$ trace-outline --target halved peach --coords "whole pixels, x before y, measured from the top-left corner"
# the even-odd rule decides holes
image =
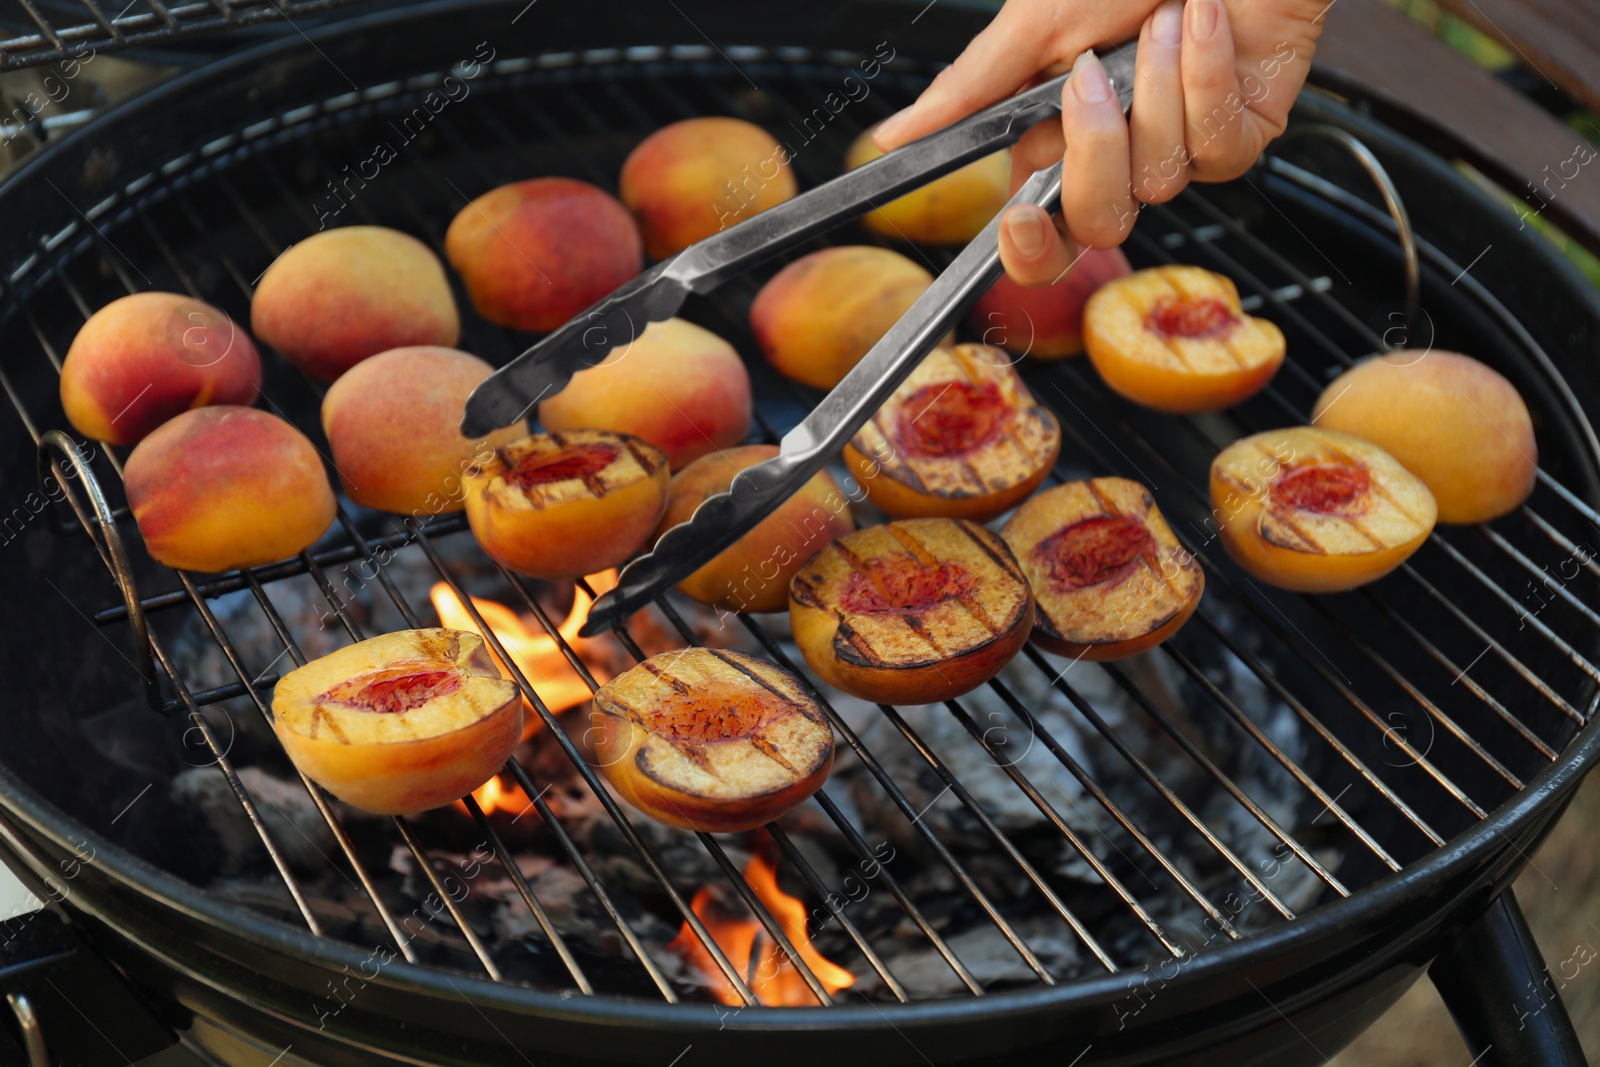
[[[522,701],[514,684],[502,679],[481,637],[471,632],[436,628],[389,633],[350,645],[293,670],[278,681],[273,698],[274,729],[290,758],[307,776],[350,805],[378,814],[407,814],[443,806],[475,789],[502,768],[522,733]]]
[[[455,347],[460,331],[459,316],[443,265],[428,246],[410,235],[383,227],[364,225],[323,230],[290,247],[262,274],[251,302],[251,327],[256,336],[310,376],[330,382],[365,358],[394,348],[424,345]]]
[[[698,601],[731,611],[774,612],[787,608],[789,583],[795,573],[826,543],[855,529],[849,503],[827,471],[819,471],[788,499],[735,542],[678,584],[678,590]],[[671,478],[668,505],[656,535],[687,520],[706,498],[725,491],[740,471],[778,455],[778,446],[756,443],[700,457]]]
[[[317,541],[336,517],[336,500],[318,451],[302,433],[283,419],[258,409],[224,405],[190,409],[159,427],[135,447],[124,465],[125,488],[129,505],[151,558],[176,569],[216,572],[261,565],[293,556]]]
[[[891,239],[931,245],[963,245],[975,237],[1008,200],[1011,165],[1009,149],[1002,149],[905,194],[863,216],[862,223],[869,229]],[[872,138],[875,126],[863,131],[848,148],[844,166],[848,172],[882,155]]]
[[[1078,356],[1084,352],[1083,324],[1085,307],[1090,297],[1109,281],[1129,275],[1132,269],[1120,248],[1082,250],[1065,276],[1050,285],[1026,287],[1004,275],[976,302],[968,320],[970,328],[986,342],[1037,360],[1050,361]]]
[[[834,757],[834,738],[824,715],[796,676],[768,661],[734,651],[698,647],[658,653],[603,685],[594,696],[595,751],[603,774],[619,794],[637,809],[666,824],[708,832],[731,832],[753,829],[777,818],[816,792],[827,778]]]
[[[664,259],[701,240],[793,197],[798,189],[788,150],[762,128],[739,118],[710,116],[682,120],[655,131],[630,152],[619,175],[619,197],[638,220],[646,251],[654,259]]]
[[[212,404],[251,406],[256,399],[263,369],[252,339],[225,314],[212,306],[176,293],[144,292],[118,298],[92,315],[75,335],[61,369],[60,392],[63,411],[75,429],[86,436],[112,444],[134,444],[176,414]]]
[[[1383,448],[1427,485],[1437,501],[1440,523],[1483,523],[1515,509],[1533,491],[1538,453],[1530,412],[1516,388],[1495,370],[1469,356],[1433,349],[1420,355],[1403,351],[1367,358],[1333,380],[1316,403],[1312,422],[1321,427],[1351,433]]]
[[[672,318],[648,324],[629,344],[611,349],[601,363],[576,373],[564,389],[538,405],[538,419],[546,430],[606,429],[635,435],[665,450],[674,471],[701,456],[740,444],[748,437],[753,409],[749,374],[736,349],[719,335],[684,319]]]
[[[669,476],[665,452],[649,443],[629,435],[597,430],[579,430],[562,433],[534,434],[494,449],[487,460],[468,467],[465,473],[467,516],[471,529],[487,555],[515,571],[536,578],[572,578],[618,566],[642,546],[656,526],[666,505]]]
[[[1299,592],[1344,591],[1374,580],[1396,568],[1426,540],[1436,521],[1437,505],[1426,485],[1381,448],[1348,434],[1309,427],[1294,427],[1252,435],[1227,447],[1212,461],[1210,496],[1222,544],[1245,569],[1270,584]]]
[[[832,389],[882,337],[933,282],[933,277],[923,266],[892,250],[873,246],[834,246],[810,253],[785,266],[763,286],[750,306],[751,333],[769,363],[783,375],[817,389]]]
[[[1179,413],[1219,410],[1243,400],[1264,387],[1281,365],[1285,352],[1285,337],[1274,323],[1244,315],[1233,280],[1196,266],[1164,266],[1143,270],[1106,284],[1091,296],[1084,312],[1084,342],[1089,357],[1109,388],[1134,401],[1159,410]]]
[[[496,447],[526,435],[522,422],[475,440],[462,437],[459,428],[468,395],[494,371],[487,362],[455,349],[420,346],[389,350],[361,361],[332,384],[322,401],[321,422],[341,484],[349,498],[370,508],[418,517],[460,511],[464,506],[463,474],[469,465]]]
[[[1025,502],[1000,531],[1028,578],[1037,605],[1032,642],[1060,655],[1099,661],[1122,658],[1153,648],[1176,632],[1191,617],[1203,594],[1204,574],[1196,559],[1178,542],[1144,485],[1118,477],[1063,483]]]
[[[803,657],[824,681],[851,695],[880,703],[921,704],[950,699],[972,690],[997,674],[1025,643],[1034,619],[1034,602],[1025,577],[1006,542],[989,530],[965,519],[909,519],[860,530],[827,545],[795,576],[790,587],[791,630]]]
[[[968,344],[934,350],[843,450],[843,457],[875,505],[894,518],[945,516],[984,522],[1005,512],[1033,491],[1045,478],[1060,452],[1060,428],[1054,415],[1035,402],[1005,352],[992,346]]]

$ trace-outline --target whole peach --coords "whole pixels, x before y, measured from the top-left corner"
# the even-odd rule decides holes
[[[1010,152],[1004,148],[910,192],[862,217],[863,224],[871,230],[889,238],[922,244],[937,245],[964,244],[973,239],[1004,206],[1009,198]],[[883,155],[872,140],[873,127],[860,134],[847,151],[844,170],[849,171]]]
[[[734,611],[771,612],[786,610],[790,579],[825,544],[856,529],[849,503],[827,471],[819,471],[798,491],[741,538],[682,581],[677,588],[697,601]],[[672,477],[667,508],[655,536],[688,519],[704,499],[726,490],[738,472],[779,454],[778,446],[757,443],[702,456]]]
[[[487,319],[512,328],[542,332],[554,330],[639,273],[642,265],[641,239],[635,222],[624,206],[607,192],[585,182],[548,176],[498,187],[476,198],[457,214],[447,231],[445,245],[448,259],[460,274],[475,308]]]
[[[899,253],[874,246],[841,246],[822,249],[792,262],[771,278],[755,297],[750,314],[751,331],[769,362],[785,376],[818,389],[832,389],[932,283],[932,274]]]
[[[730,117],[704,117],[680,121],[656,131],[634,148],[625,161],[619,178],[619,196],[639,221],[646,250],[653,259],[665,259],[688,246],[793,197],[797,189],[788,151],[760,126]]]
[[[976,304],[969,318],[969,325],[986,341],[1020,355],[1028,355],[1040,360],[1055,360],[1083,354],[1083,311],[1088,298],[1106,282],[1132,273],[1129,264],[1121,249],[1085,250],[1064,277],[1049,286],[1025,287],[1003,275]]]
[[[335,516],[335,499],[317,450],[306,437],[283,419],[261,410],[236,406],[211,406],[182,413],[146,437],[129,455],[124,470],[127,499],[151,557],[177,569],[216,572],[256,566],[290,557],[310,546],[325,532]]]
[[[149,291],[122,297],[100,309],[85,322],[72,342],[61,370],[60,393],[64,413],[76,430],[93,439],[120,445],[135,443],[182,411],[210,404],[252,405],[261,383],[261,364],[253,341],[226,314],[208,304],[177,294]]]
[[[1331,381],[1314,407],[1313,422],[1320,427],[1349,433],[1380,446],[1429,487],[1438,505],[1438,521],[1446,523],[1480,523],[1514,510],[1533,491],[1538,453],[1530,413],[1516,388],[1495,370],[1468,356],[1441,350],[1419,354],[1403,351],[1367,358]]]
[[[603,429],[635,435],[665,450],[672,470],[678,470],[700,456],[741,443],[748,434],[751,415],[751,391],[748,373],[736,350],[718,335],[684,320],[675,318],[650,324],[630,345],[613,349],[600,365],[578,372],[563,391],[539,404],[539,419],[545,429],[555,432],[583,429]]]
[[[314,378],[331,381],[363,359],[389,349],[415,345],[454,346],[459,338],[459,317],[442,264],[426,245],[405,233],[377,226],[351,226],[320,232],[292,246],[276,259],[261,278],[251,303],[252,328],[257,337]]]
[[[390,350],[363,361],[341,376],[329,389],[322,404],[321,422],[332,452],[333,463],[347,496],[356,502],[375,509],[420,517],[457,511],[464,507],[463,473],[492,450],[525,434],[520,423],[477,440],[464,438],[458,431],[467,397],[493,370],[489,363],[463,352],[443,347],[417,346]]]

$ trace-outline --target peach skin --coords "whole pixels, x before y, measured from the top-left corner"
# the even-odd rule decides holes
[[[1514,385],[1485,364],[1457,353],[1434,349],[1418,355],[1403,350],[1389,355],[1369,357],[1331,381],[1314,407],[1313,422],[1322,428],[1350,433],[1381,447],[1428,486],[1438,504],[1438,520],[1445,523],[1481,523],[1513,511],[1531,493],[1536,479],[1538,453],[1530,412]]]
[[[856,528],[848,502],[829,473],[820,470],[798,491],[741,538],[678,584],[677,589],[699,602],[733,611],[774,612],[787,608],[790,579],[822,546]],[[671,481],[668,505],[656,533],[657,538],[669,528],[687,520],[706,498],[726,490],[739,471],[778,455],[778,446],[756,443],[702,456],[677,473]]]
[[[817,389],[832,389],[932,283],[931,273],[895,251],[873,246],[835,246],[811,253],[787,265],[769,280],[757,294],[750,311],[751,332],[768,361],[783,375]]]
[[[906,194],[865,215],[861,220],[868,229],[888,238],[929,245],[963,245],[973,239],[1004,206],[1010,195],[1010,152],[1004,148]],[[845,171],[853,170],[884,154],[873,141],[874,126],[862,132],[850,146],[845,159]]]
[[[458,432],[467,396],[493,371],[489,363],[454,349],[422,346],[389,350],[361,362],[336,380],[323,399],[321,421],[341,483],[349,499],[374,509],[421,517],[458,511],[464,507],[464,473],[473,463],[484,460],[498,447],[526,435],[523,425],[509,426],[479,440],[466,439]]]
[[[335,515],[335,499],[318,452],[311,442],[289,423],[268,412],[237,406],[210,406],[183,413],[157,429],[136,446],[125,463],[124,476],[129,505],[151,557],[176,569],[217,572],[261,565],[293,556],[314,543],[327,530]]]
[[[1026,287],[1004,275],[980,298],[969,317],[969,326],[986,343],[999,346],[1015,354],[1050,361],[1077,356],[1084,352],[1083,319],[1087,300],[1106,283],[1131,274],[1129,263],[1120,249],[1084,249],[1066,275],[1051,285]]]
[[[594,185],[566,178],[544,177],[501,186],[477,197],[458,213],[446,233],[446,255],[463,280],[475,309],[490,321],[516,329],[541,332],[554,330],[639,273],[642,265],[642,241],[632,216],[618,200]]]
[[[179,294],[148,291],[119,298],[90,316],[73,340],[62,367],[60,389],[62,408],[74,428],[89,438],[117,445],[133,444],[179,413],[209,404],[252,405],[261,383],[261,364],[253,341],[226,314],[207,304]]]
[[[270,265],[259,281],[251,304],[252,328],[256,336],[312,377],[331,382],[365,358],[393,348],[420,345],[454,347],[459,337],[459,317],[442,264],[425,244],[400,231],[374,226],[350,226],[320,232],[290,247]]]
[[[514,684],[502,679],[481,637],[473,632],[434,628],[389,633],[347,646],[287,673],[276,684],[272,702],[275,732],[294,764],[314,781],[350,805],[380,815],[410,814],[442,806],[476,789],[504,765],[522,733],[522,701]]]
[[[576,373],[563,391],[539,404],[539,420],[547,430],[562,432],[583,429],[604,429],[637,436],[665,450],[672,469],[679,470],[696,458],[743,442],[749,433],[752,405],[749,375],[735,348],[719,336],[685,320],[675,318],[649,324],[632,344],[613,349],[600,364]]]
[[[703,117],[684,120],[659,129],[637,145],[625,160],[619,179],[619,196],[638,221],[646,250],[652,259],[662,260],[705,238],[793,197],[797,189],[787,150],[758,125],[730,117]]]

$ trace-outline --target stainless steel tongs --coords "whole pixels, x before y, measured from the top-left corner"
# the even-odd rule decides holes
[[[1023,92],[701,241],[645,272],[540,341],[480,385],[468,399],[462,433],[477,438],[526,415],[538,400],[563,388],[575,372],[599,363],[610,349],[631,342],[649,322],[671,318],[690,292],[705,292],[749,268],[959,167],[1016,142],[1029,127],[1058,115],[1067,73]],[[613,628],[737,540],[802,486],[840,450],[1000,275],[997,215],[957,256],[899,321],[780,443],[780,455],[739,472],[726,492],[705,499],[687,521],[666,531],[653,548],[623,567],[616,586],[593,603],[582,631],[587,637]],[[1053,206],[1061,194],[1062,164],[1034,173],[1007,203]],[[1129,43],[1103,62],[1124,111],[1131,103],[1136,48]]]

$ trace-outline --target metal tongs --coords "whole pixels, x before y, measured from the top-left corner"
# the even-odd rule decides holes
[[[1060,115],[1060,99],[1070,73],[1044,82],[695,244],[645,272],[540,341],[482,383],[468,399],[461,432],[472,439],[522,419],[540,399],[563,389],[573,373],[601,362],[610,348],[628,345],[648,323],[672,317],[690,292],[703,293],[760,263],[955,169],[1016,142],[1029,127]],[[594,602],[581,632],[587,637],[612,629],[726,548],[792,495],[843,447],[1000,275],[997,215],[959,254],[897,322],[801,423],[782,437],[779,455],[738,473],[726,492],[706,498],[688,520],[664,532],[653,548],[623,567],[615,587]],[[1034,173],[1005,205],[1035,204],[1048,208],[1058,202],[1062,181],[1062,163]],[[1104,61],[1104,68],[1125,112],[1131,104],[1136,48],[1129,43]]]

